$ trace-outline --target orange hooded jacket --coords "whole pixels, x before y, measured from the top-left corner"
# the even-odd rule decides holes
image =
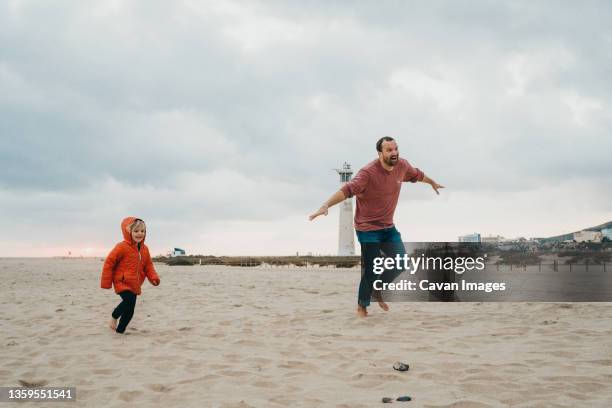
[[[112,285],[117,293],[128,290],[138,295],[141,295],[141,286],[144,281],[145,277],[155,286],[159,285],[160,279],[154,268],[148,248],[144,243],[144,238],[141,243],[139,251],[137,243],[133,241],[129,227],[136,219],[135,217],[128,217],[123,220],[121,224],[121,230],[123,234],[124,240],[116,245],[106,258],[103,268],[101,279],[101,288],[110,289]]]

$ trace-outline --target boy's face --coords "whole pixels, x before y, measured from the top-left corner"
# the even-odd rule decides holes
[[[142,242],[145,237],[146,233],[146,228],[141,225],[134,228],[131,235],[134,242],[138,243]]]

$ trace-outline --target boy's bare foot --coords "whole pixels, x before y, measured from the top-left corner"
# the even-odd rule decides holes
[[[383,301],[381,300],[377,302],[381,309],[383,309],[384,311],[388,311],[389,310],[389,306]]]
[[[358,317],[363,318],[367,317],[368,315],[368,313],[366,307],[365,307],[358,305],[357,312]]]
[[[109,327],[114,331],[116,331],[117,323],[117,319],[111,318],[111,320],[109,322]]]

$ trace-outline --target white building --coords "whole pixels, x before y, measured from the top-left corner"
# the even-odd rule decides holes
[[[602,232],[596,231],[592,231],[582,230],[584,231],[574,232],[573,237],[574,241],[579,242],[601,242],[602,238],[603,237]]]
[[[484,244],[499,244],[499,243],[504,241],[506,239],[503,237],[498,235],[494,236],[489,235],[488,237],[481,237],[481,242]]]
[[[338,247],[338,256],[346,256],[355,255],[354,233],[353,220],[353,202],[352,198],[348,198],[339,204],[339,224]],[[353,172],[350,165],[346,161],[343,165],[342,169],[336,169],[336,171],[340,176],[340,182],[341,186],[351,180]]]
[[[182,249],[178,248],[174,248],[172,252],[169,253],[170,257],[184,256],[186,255],[186,251]]]
[[[472,233],[474,234],[469,234],[461,236],[458,237],[458,242],[475,242],[480,243],[481,241],[481,237],[479,233]]]

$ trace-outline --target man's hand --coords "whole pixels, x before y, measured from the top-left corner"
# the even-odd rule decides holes
[[[319,210],[309,216],[309,220],[311,221],[317,217],[321,215],[323,215],[327,216],[328,214],[328,205],[324,204],[325,205],[321,206]]]
[[[438,189],[445,188],[445,187],[437,183],[432,179],[425,175],[422,181],[422,182],[430,184],[431,186],[438,195],[440,194],[438,190]]]
[[[339,190],[331,196],[317,211],[309,216],[309,220],[311,221],[317,217],[321,215],[327,216],[329,207],[339,203],[346,199],[346,198],[342,190]]]
[[[438,190],[438,189],[445,188],[445,187],[439,184],[432,180],[431,181],[430,185],[438,195],[440,194]]]

